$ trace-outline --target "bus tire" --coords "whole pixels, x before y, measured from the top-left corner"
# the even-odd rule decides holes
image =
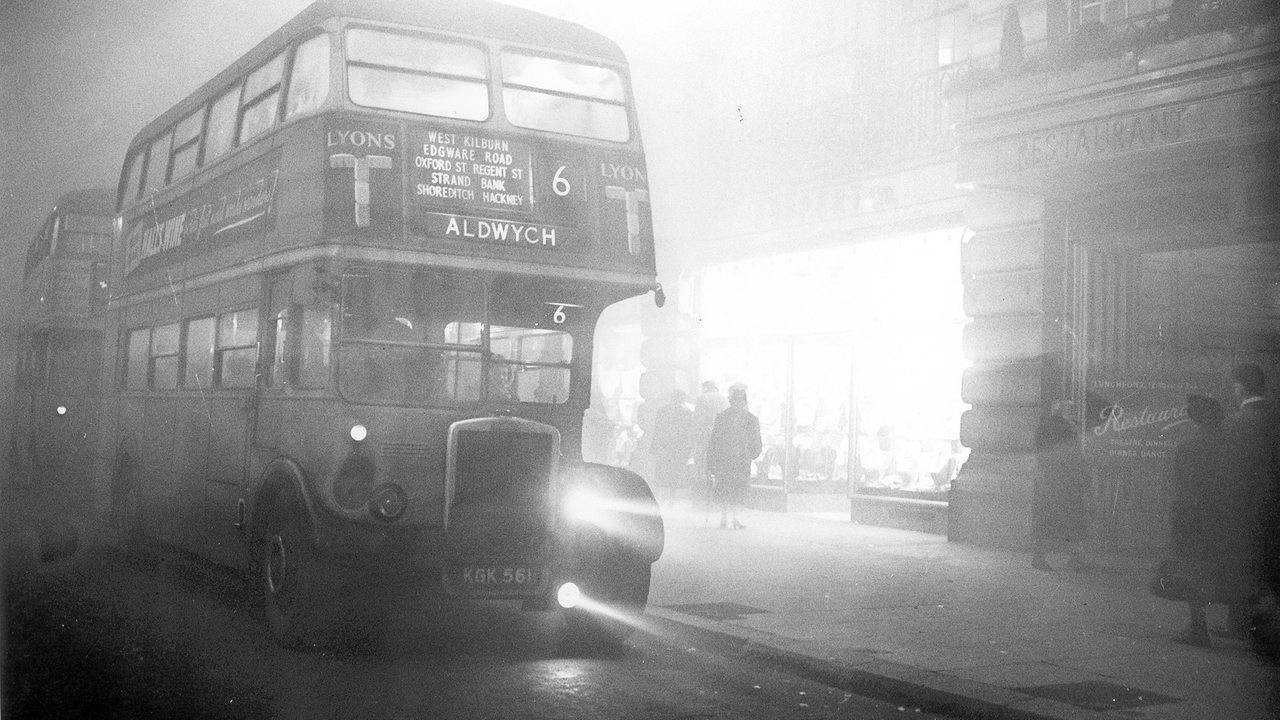
[[[324,614],[320,605],[324,595],[319,583],[317,561],[306,530],[305,516],[297,504],[282,497],[268,508],[261,536],[259,569],[263,603],[267,624],[276,643],[287,649],[304,649],[323,644]]]

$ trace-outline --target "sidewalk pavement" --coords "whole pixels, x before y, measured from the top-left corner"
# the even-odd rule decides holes
[[[748,511],[739,514],[746,530],[719,530],[718,519],[680,505],[664,512],[668,540],[664,555],[654,567],[648,613],[660,621],[679,623],[696,638],[705,632],[743,653],[848,690],[958,717],[1041,718],[1263,719],[1280,716],[1269,697],[1277,692],[1280,668],[1262,662],[1242,642],[1214,638],[1213,648],[1189,647],[1172,641],[1187,625],[1186,605],[1151,596],[1146,589],[1154,563],[1097,560],[1083,570],[1067,570],[1064,559],[1050,556],[1055,572],[1032,570],[1028,554],[950,543],[943,536],[853,524],[844,516]],[[1222,624],[1223,608],[1211,607],[1210,623]]]

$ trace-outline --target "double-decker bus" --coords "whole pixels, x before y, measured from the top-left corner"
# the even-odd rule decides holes
[[[270,631],[286,647],[326,642],[339,625],[376,624],[385,605],[375,588],[417,582],[462,599],[518,601],[524,609],[562,612],[572,637],[618,642],[647,601],[651,565],[662,554],[663,524],[646,482],[630,472],[581,462],[581,418],[589,402],[593,329],[602,310],[614,302],[653,291],[658,299],[646,171],[624,56],[615,43],[580,26],[504,5],[473,0],[328,0],[314,3],[228,68],[140,131],[128,149],[119,185],[118,225],[107,333],[98,506],[130,548],[140,539],[160,540],[252,574],[260,585]]]
[[[11,473],[32,496],[25,499],[47,511],[60,514],[89,509],[99,396],[98,381],[103,347],[102,312],[105,307],[107,266],[111,248],[115,193],[109,189],[71,191],[58,199],[29,246],[24,267],[16,353],[15,398],[10,437]]]

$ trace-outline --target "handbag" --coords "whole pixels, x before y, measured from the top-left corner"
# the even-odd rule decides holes
[[[1212,567],[1207,561],[1187,558],[1171,558],[1160,562],[1149,586],[1150,591],[1155,595],[1166,599],[1183,601],[1207,598],[1212,575]]]

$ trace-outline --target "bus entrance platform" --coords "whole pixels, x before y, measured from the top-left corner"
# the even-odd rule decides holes
[[[717,515],[679,505],[664,509],[668,544],[654,569],[647,618],[655,632],[669,633],[694,651],[715,647],[858,693],[896,702],[906,708],[976,718],[1125,718],[1176,719],[1280,717],[1280,668],[1259,658],[1244,641],[1215,637],[1209,649],[1175,643],[1187,624],[1186,605],[1152,596],[1146,588],[1155,562],[1098,558],[1075,570],[1051,554],[1052,573],[1031,568],[1029,554],[948,542],[944,536],[854,524],[846,516],[753,511],[739,512],[745,530],[720,530]],[[1210,626],[1225,623],[1225,609],[1210,607]]]

